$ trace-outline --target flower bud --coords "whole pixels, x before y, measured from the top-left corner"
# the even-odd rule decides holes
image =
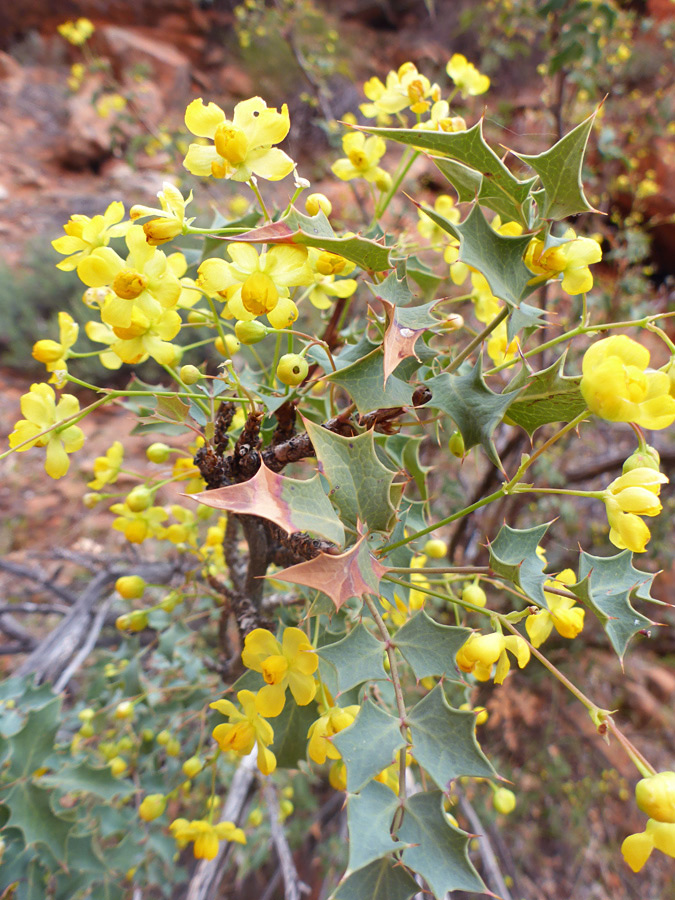
[[[217,337],[214,342],[214,346],[217,352],[227,358],[231,358],[240,348],[240,342],[235,335],[230,334],[226,334],[224,342],[220,337]]]
[[[172,757],[176,757],[180,754],[181,746],[179,741],[175,738],[171,737],[167,742],[165,746],[165,750],[168,756]]]
[[[153,504],[154,495],[152,491],[145,487],[141,486],[137,486],[128,494],[125,501],[127,506],[134,512],[141,512],[149,508]]]
[[[121,576],[115,583],[115,588],[122,597],[128,600],[137,599],[142,596],[146,586],[146,581],[140,576],[134,574],[129,576]]]
[[[163,598],[159,605],[159,608],[169,613],[174,611],[174,610],[182,601],[182,597],[176,592],[172,591]]]
[[[675,772],[665,771],[642,779],[637,783],[635,791],[636,801],[639,809],[651,818],[659,822],[675,824]]]
[[[443,559],[447,553],[447,546],[445,542],[439,539],[430,539],[425,543],[422,553],[432,559]]]
[[[317,215],[320,209],[328,218],[332,212],[332,203],[324,194],[315,192],[307,196],[305,203],[306,212],[311,216]]]
[[[146,449],[146,455],[149,461],[158,464],[164,463],[168,460],[170,453],[170,447],[164,443],[160,442],[155,442]]]
[[[260,825],[263,819],[263,813],[260,807],[254,807],[250,812],[248,816],[247,824],[252,827],[256,827]]]
[[[114,713],[114,717],[119,720],[129,720],[133,719],[134,713],[134,705],[132,701],[123,701],[117,705]]]
[[[456,431],[450,436],[448,447],[453,456],[459,458],[463,458],[465,454],[465,446],[463,437],[460,431]]]
[[[465,586],[461,596],[463,601],[467,602],[479,607],[485,607],[487,600],[484,590],[476,583],[472,583]]]
[[[111,772],[113,776],[118,777],[125,773],[127,769],[127,762],[123,758],[119,756],[115,756],[109,761],[109,765]]]
[[[164,813],[166,806],[166,800],[165,795],[159,794],[151,794],[146,796],[141,803],[139,809],[139,814],[140,818],[147,822],[152,821],[160,816]]]
[[[244,344],[255,344],[262,340],[268,333],[269,329],[263,323],[256,320],[252,320],[247,322],[239,321],[235,324],[235,334],[237,339]]]
[[[78,714],[78,718],[83,722],[90,722],[95,716],[95,711],[91,708],[88,707],[81,710]]]
[[[515,809],[516,803],[516,797],[513,792],[505,788],[498,788],[493,795],[493,805],[495,810],[502,815],[508,815]]]
[[[625,474],[637,468],[650,468],[659,472],[660,462],[660,456],[657,450],[646,443],[644,448],[639,448],[627,458],[623,465],[622,472]]]
[[[166,746],[171,738],[171,733],[167,730],[163,730],[158,733],[156,738],[157,742],[160,746]]]
[[[203,762],[198,756],[193,756],[184,762],[181,769],[187,778],[194,778],[203,768]]]
[[[95,732],[93,726],[90,722],[86,722],[81,725],[79,730],[79,734],[84,738],[92,737]]]
[[[179,376],[185,385],[191,385],[195,384],[203,378],[202,374],[196,366],[192,365],[185,365],[180,368]]]

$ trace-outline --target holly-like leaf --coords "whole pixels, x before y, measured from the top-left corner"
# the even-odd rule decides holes
[[[354,527],[358,521],[364,522],[371,530],[386,531],[396,510],[390,501],[391,484],[396,473],[387,468],[377,456],[373,431],[368,431],[353,437],[342,437],[308,420],[302,419],[314,447],[320,471],[326,478],[330,486],[330,497],[339,510],[343,521]]]
[[[11,812],[5,827],[20,829],[27,845],[34,844],[44,844],[58,861],[66,858],[66,845],[72,825],[64,819],[54,814],[49,801],[52,792],[36,786],[32,782],[20,780],[2,797],[2,802]]]
[[[419,891],[419,886],[405,868],[390,858],[385,858],[373,862],[357,871],[350,874],[341,883],[329,900],[379,900],[407,900]]]
[[[443,156],[464,164],[482,175],[478,197],[479,202],[505,217],[518,222],[525,227],[529,228],[530,189],[534,182],[534,177],[526,181],[520,181],[511,173],[497,154],[492,150],[484,139],[481,119],[472,128],[459,132],[447,132],[406,129],[362,127],[363,131],[429,151],[434,156]],[[465,183],[465,195],[469,188]]]
[[[364,785],[392,763],[398,750],[406,744],[402,736],[399,719],[392,716],[376,705],[370,699],[366,699],[356,719],[349,727],[335,735],[333,742],[341,754],[347,768],[347,789],[351,794],[363,789]],[[472,723],[476,718],[471,714]]]
[[[520,589],[532,600],[543,608],[548,608],[543,586],[548,577],[543,573],[544,563],[537,554],[536,549],[540,545],[550,523],[527,529],[516,529],[504,524],[496,538],[489,546],[490,559],[489,566],[497,576],[510,582]]]
[[[204,505],[236,513],[255,515],[273,522],[289,533],[309,531],[337,544],[344,543],[344,529],[321,485],[321,480],[318,473],[309,480],[298,480],[274,473],[261,462],[259,470],[249,481],[191,495],[189,497]]]
[[[50,702],[39,708],[30,711],[21,730],[8,739],[9,753],[9,765],[7,773],[9,779],[26,778],[43,765],[44,761],[53,751],[56,734],[61,722],[61,699],[55,696]]]
[[[178,423],[182,423],[186,421],[190,410],[190,406],[182,401],[178,396],[161,396],[157,398],[156,414],[170,421]]]
[[[481,443],[489,459],[500,469],[501,465],[492,436],[495,430],[509,408],[516,400],[518,394],[496,394],[487,387],[482,374],[482,364],[480,356],[474,367],[464,374],[454,374],[442,373],[426,382],[426,386],[432,390],[432,397],[426,405],[440,410],[450,416],[461,433],[467,450]]]
[[[133,782],[113,776],[108,767],[96,768],[84,763],[74,766],[63,766],[51,774],[46,775],[41,778],[40,783],[67,792],[84,792],[93,794],[105,800],[111,800],[117,796],[127,796],[136,790]]]
[[[373,781],[367,784],[360,793],[347,795],[347,816],[349,836],[349,856],[348,871],[353,871],[361,868],[395,850],[401,850],[401,843],[394,844],[390,833],[393,818],[399,802],[396,794],[383,784]]]
[[[654,602],[649,592],[654,575],[636,569],[632,563],[632,554],[630,550],[625,550],[611,557],[597,557],[582,551],[580,555],[579,576],[580,580],[578,584],[566,587],[594,612],[600,621],[618,657],[622,662],[630,639],[642,629],[648,628],[655,623],[632,608],[631,596],[634,590],[637,598]]]
[[[445,676],[452,681],[456,679],[455,657],[458,650],[466,641],[471,631],[462,627],[441,625],[430,618],[424,610],[420,610],[397,631],[392,640],[393,644],[402,654],[410,665],[418,680],[431,676]]]
[[[408,306],[414,299],[405,277],[400,277],[398,271],[391,271],[383,281],[376,284],[366,282],[366,285],[374,296],[384,300],[395,306]]]
[[[342,554],[332,555],[321,552],[317,557],[274,573],[274,579],[302,585],[320,590],[329,596],[338,611],[351,597],[360,597],[365,593],[378,594],[381,577],[388,571],[369,551],[364,535],[354,546]]]
[[[512,308],[507,319],[507,338],[509,343],[517,336],[522,333],[524,337],[528,336],[535,330],[542,327],[546,324],[545,319],[547,312],[522,302],[516,307]]]
[[[485,276],[493,295],[516,307],[534,288],[527,283],[534,277],[523,261],[523,254],[531,239],[531,235],[505,236],[495,231],[487,221],[479,205],[475,204],[466,219],[454,227],[460,239],[459,260],[476,269]]]
[[[509,409],[508,419],[523,428],[531,436],[543,425],[555,422],[569,422],[584,411],[586,404],[580,391],[581,376],[564,376],[565,353],[555,363],[545,370],[532,374],[523,366],[506,388],[504,393],[519,392],[517,399]]]
[[[455,189],[459,202],[472,202],[477,199],[483,183],[483,177],[479,172],[457,161],[442,157],[431,156],[432,161]]]
[[[476,717],[470,710],[455,710],[447,703],[442,686],[438,684],[408,713],[407,722],[411,733],[412,752],[417,762],[425,769],[441,790],[445,790],[453,779],[463,776],[494,777],[495,771],[476,740],[475,729]]]
[[[317,705],[313,702],[304,706],[300,706],[289,697],[280,715],[276,717],[271,721],[274,731],[274,739],[270,748],[276,757],[278,768],[297,768],[298,760],[306,760],[307,746],[307,734],[311,725],[318,717]]]
[[[360,414],[363,415],[380,408],[387,409],[411,405],[413,389],[407,383],[394,375],[387,378],[385,386],[384,363],[384,353],[381,347],[377,348],[352,364],[326,376],[324,380],[338,384],[345,389],[355,403]]]
[[[359,623],[346,637],[334,643],[323,646],[316,651],[320,657],[333,664],[337,672],[338,689],[341,694],[364,681],[383,679],[387,677],[383,667],[384,649],[382,642],[376,639],[363,624]]]
[[[335,253],[355,263],[364,270],[376,272],[390,269],[389,249],[382,244],[359,235],[348,237],[336,237],[328,220],[321,211],[314,216],[305,216],[293,210],[288,216],[281,220],[255,229],[236,236],[223,238],[230,241],[243,241],[249,243],[282,244],[295,244],[318,248]]]
[[[486,892],[485,885],[469,859],[467,849],[470,835],[450,824],[442,813],[443,794],[439,791],[417,793],[406,800],[403,822],[398,834],[402,840],[414,845],[405,849],[401,860],[424,878],[436,897],[442,900],[449,891],[457,890],[482,893]]]
[[[541,215],[545,219],[561,220],[584,211],[592,211],[593,207],[584,195],[582,179],[582,166],[589,137],[598,110],[582,122],[548,150],[537,155],[513,154],[531,167],[540,177],[543,189],[538,199]]]

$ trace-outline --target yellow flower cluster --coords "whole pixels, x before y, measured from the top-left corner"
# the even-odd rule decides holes
[[[641,811],[649,816],[644,832],[640,832],[629,836],[622,843],[621,851],[627,863],[634,872],[640,871],[647,861],[654,848],[675,859],[675,772],[665,771],[641,779],[636,786],[635,794],[637,804]]]
[[[217,856],[220,841],[236,842],[242,844],[246,844],[246,838],[242,829],[235,826],[232,822],[224,821],[214,825],[205,820],[195,820],[189,821],[183,818],[178,818],[172,822],[169,828],[180,849],[193,841],[193,851],[196,859],[212,860]]]
[[[486,681],[491,678],[493,664],[498,663],[493,677],[496,684],[502,684],[510,669],[510,662],[506,651],[514,655],[520,668],[525,667],[530,659],[530,650],[526,642],[522,637],[515,635],[504,636],[499,631],[484,635],[474,631],[456,654],[456,661],[460,670],[467,673],[472,673],[477,680]]]
[[[584,624],[585,610],[575,604],[575,600],[571,597],[561,596],[545,590],[546,587],[557,588],[575,584],[577,580],[574,572],[570,569],[565,569],[552,579],[545,582],[544,587],[544,593],[549,609],[544,609],[533,615],[528,616],[525,623],[528,635],[533,646],[537,648],[547,639],[554,627],[561,636],[570,639],[576,638],[583,629]]]
[[[76,46],[81,46],[91,37],[95,29],[93,23],[87,18],[81,17],[74,21],[69,20],[57,27],[58,33],[70,43]]]

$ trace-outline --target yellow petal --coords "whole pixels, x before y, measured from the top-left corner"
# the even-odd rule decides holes
[[[205,106],[201,97],[190,103],[186,109],[185,118],[185,123],[190,132],[199,137],[209,138],[213,138],[217,127],[225,121],[226,117],[223,111],[217,104],[210,102]]]

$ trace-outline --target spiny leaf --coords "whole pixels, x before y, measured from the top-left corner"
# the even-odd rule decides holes
[[[343,387],[354,401],[360,414],[364,415],[377,409],[411,406],[413,389],[406,382],[393,375],[388,378],[385,386],[384,365],[384,354],[381,346],[352,364],[326,376],[324,380],[335,383]]]
[[[451,680],[456,679],[455,657],[457,652],[467,639],[471,631],[462,627],[441,625],[430,618],[424,610],[420,610],[397,631],[392,641],[408,662],[418,680],[431,676],[445,676]]]
[[[9,767],[7,773],[10,779],[26,778],[43,765],[44,761],[53,751],[56,734],[61,722],[61,697],[55,697],[50,702],[39,708],[30,711],[21,730],[8,739],[9,751]]]
[[[405,745],[398,719],[388,714],[370,700],[366,699],[355,721],[346,729],[334,736],[333,742],[341,754],[347,768],[347,790],[352,793],[359,791],[368,782],[393,762],[397,751]],[[471,714],[472,723],[476,718]]]
[[[401,843],[395,844],[391,836],[392,820],[399,803],[397,796],[386,785],[373,781],[367,784],[360,793],[347,795],[347,815],[349,835],[349,855],[348,872],[359,869],[395,850],[401,850]]]
[[[406,280],[404,277],[399,277],[396,271],[391,271],[383,281],[377,284],[366,282],[366,285],[374,296],[387,301],[394,306],[405,306],[411,303],[414,299]]]
[[[475,733],[476,716],[469,710],[456,710],[448,705],[442,686],[439,684],[408,713],[407,722],[410,729],[413,755],[419,764],[429,773],[440,789],[445,790],[451,781],[462,776],[495,777],[494,769],[478,744]]]
[[[321,591],[329,596],[338,611],[351,597],[360,597],[365,593],[378,594],[380,580],[387,570],[369,551],[364,535],[354,546],[344,553],[337,555],[331,555],[321,552],[317,557],[274,573],[274,579],[314,588]]]
[[[366,681],[387,678],[383,665],[384,645],[372,635],[363,624],[359,623],[346,637],[334,643],[323,646],[317,650],[320,657],[332,663],[337,671],[338,687],[339,692],[343,693],[353,687]]]
[[[509,343],[517,336],[522,333],[525,338],[530,335],[533,331],[546,325],[545,319],[547,312],[537,308],[523,302],[517,307],[512,308],[507,319],[507,339]]]
[[[505,389],[505,393],[519,392],[517,399],[509,409],[508,419],[524,429],[531,437],[539,427],[554,422],[569,422],[582,413],[586,405],[579,388],[581,376],[564,376],[565,353],[547,369],[532,374],[523,366]]]
[[[289,533],[308,531],[319,535],[337,544],[344,543],[344,529],[321,485],[320,475],[316,474],[313,478],[303,481],[274,473],[261,462],[259,471],[248,481],[188,496],[204,505],[237,513],[255,515],[273,522]]]
[[[501,465],[492,436],[507,410],[516,400],[517,394],[496,394],[487,387],[482,374],[482,364],[480,356],[477,363],[469,372],[459,375],[442,373],[426,382],[426,386],[432,390],[432,397],[426,405],[440,410],[451,417],[462,435],[467,450],[478,444],[482,445],[489,459],[501,469]]]
[[[28,781],[18,781],[2,799],[11,812],[5,827],[19,828],[23,834],[26,844],[45,844],[58,861],[66,858],[66,845],[72,825],[64,819],[54,814],[49,801],[52,792],[41,788]]]
[[[373,862],[357,871],[350,874],[338,887],[329,900],[378,900],[407,900],[419,891],[419,886],[404,867],[389,857]]]
[[[472,202],[477,199],[483,183],[483,176],[474,169],[456,161],[447,158],[431,156],[432,160],[440,171],[448,180],[456,191],[459,202]]]
[[[340,511],[343,522],[355,527],[358,520],[364,522],[372,531],[386,531],[396,511],[390,500],[391,484],[396,473],[387,468],[377,456],[373,430],[351,437],[343,437],[307,420],[302,419],[314,447],[320,471],[326,478],[330,486],[330,497]]]
[[[363,269],[376,272],[390,269],[389,249],[378,242],[356,235],[349,237],[336,237],[328,220],[321,211],[312,217],[303,215],[294,210],[286,218],[230,238],[223,238],[229,241],[244,241],[248,243],[285,244],[296,244],[323,249],[337,254],[355,263]]]
[[[529,227],[529,197],[534,178],[520,182],[508,169],[500,158],[489,146],[483,136],[481,119],[473,127],[461,132],[445,132],[410,129],[378,128],[366,127],[360,130],[429,151],[435,156],[444,156],[469,166],[482,176],[479,197],[480,202],[509,219],[513,219],[525,227]],[[465,184],[463,188],[466,194],[469,187]]]
[[[424,877],[437,898],[444,898],[449,891],[486,892],[485,886],[468,857],[467,847],[471,836],[450,824],[442,813],[443,794],[439,791],[417,793],[406,800],[405,813],[399,835],[402,840],[415,845],[404,850],[401,858],[405,864]]]
[[[582,167],[588,139],[597,114],[597,110],[566,135],[546,152],[535,155],[513,153],[520,159],[531,167],[539,175],[543,188],[543,197],[538,198],[542,217],[546,219],[560,220],[585,211],[594,210],[584,194],[582,179]]]
[[[581,601],[590,607],[600,621],[618,657],[622,662],[630,639],[642,629],[649,628],[653,622],[635,610],[630,601],[633,590],[638,598],[654,602],[650,594],[650,589],[654,575],[636,569],[632,563],[632,554],[630,550],[625,550],[611,557],[597,557],[582,551],[580,555],[579,583],[568,587]]]
[[[307,734],[311,725],[318,717],[317,705],[313,702],[304,706],[300,706],[289,698],[279,716],[275,717],[271,723],[274,730],[274,739],[270,748],[276,757],[278,768],[297,768],[298,760],[306,760],[307,744]]]
[[[498,577],[503,578],[522,590],[529,598],[544,608],[548,608],[543,586],[548,577],[543,573],[544,563],[536,552],[550,524],[546,523],[529,529],[516,529],[504,524],[495,540],[489,545],[490,567]]]
[[[68,792],[84,792],[93,794],[106,800],[111,800],[118,795],[127,796],[136,790],[133,782],[113,776],[108,767],[96,768],[84,763],[74,766],[64,766],[50,774],[42,777],[40,783]]]

